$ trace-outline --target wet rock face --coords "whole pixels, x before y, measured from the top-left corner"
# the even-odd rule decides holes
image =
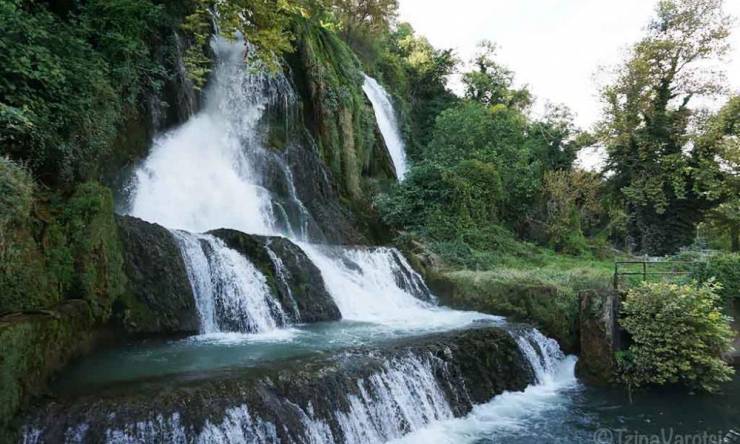
[[[583,291],[580,296],[580,310],[579,314],[580,330],[580,345],[581,357],[578,362],[577,369],[579,376],[589,384],[604,385],[613,382],[616,369],[615,353],[621,349],[620,329],[617,323],[620,302],[618,293],[611,291]]]
[[[199,319],[193,294],[185,266],[175,239],[166,228],[127,216],[117,216],[117,222],[124,255],[124,270],[128,281],[126,294],[116,307],[119,317],[128,331],[135,333],[164,333],[195,332],[199,331]]]
[[[294,360],[272,364],[256,369],[234,370],[220,374],[196,375],[176,381],[164,380],[117,388],[89,397],[51,402],[36,409],[25,430],[26,442],[59,442],[66,438],[73,442],[102,442],[114,440],[129,442],[375,442],[399,437],[432,421],[466,415],[475,403],[485,402],[505,390],[522,390],[531,380],[531,374],[512,336],[498,328],[493,327],[400,340],[362,350],[347,350],[334,356]]]
[[[326,289],[320,271],[297,245],[285,238],[250,235],[233,230],[221,229],[209,233],[224,241],[228,247],[234,249],[248,258],[267,278],[269,285],[292,322],[310,323],[315,322],[339,320],[342,316],[335,302]]]

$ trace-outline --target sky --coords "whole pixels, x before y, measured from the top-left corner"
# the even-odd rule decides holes
[[[499,46],[497,59],[515,72],[515,84],[528,86],[538,99],[534,112],[542,109],[546,101],[567,104],[576,115],[576,122],[585,130],[600,118],[600,106],[596,75],[600,66],[613,66],[623,59],[628,47],[639,39],[652,14],[655,2],[647,0],[400,0],[400,19],[410,23],[417,32],[427,37],[434,46],[440,48],[453,48],[462,59],[469,59],[475,52],[477,43],[483,39],[491,40]],[[740,28],[737,20],[731,39],[733,50],[728,57],[727,74],[733,90],[740,92]],[[740,19],[740,0],[725,0],[725,10]]]

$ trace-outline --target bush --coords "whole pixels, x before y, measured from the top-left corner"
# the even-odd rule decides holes
[[[726,302],[733,298],[740,298],[740,254],[721,253],[711,256],[708,260],[695,264],[691,273],[692,278],[700,282],[707,282],[712,279],[721,284],[722,289],[718,292]]]
[[[734,371],[720,356],[729,350],[734,336],[729,324],[730,318],[722,314],[719,305],[719,285],[710,281],[703,284],[692,283],[684,285],[664,283],[645,283],[638,287],[630,290],[622,307],[620,323],[631,336],[632,342],[627,351],[620,352],[617,357],[621,380],[631,389],[645,386],[673,384],[683,385],[692,389],[713,392],[717,390],[720,384],[731,380]]]
[[[14,159],[26,162],[37,178],[48,183],[69,183],[81,178],[94,176],[99,161],[108,153],[117,133],[124,108],[135,108],[137,99],[145,89],[155,90],[164,77],[147,44],[161,20],[161,8],[148,0],[95,0],[83,2],[55,2],[68,4],[48,7],[42,2],[12,0],[0,2],[3,31],[0,35],[0,150]]]

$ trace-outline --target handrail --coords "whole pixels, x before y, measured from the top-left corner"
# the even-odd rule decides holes
[[[613,284],[616,291],[619,289],[619,276],[643,276],[643,281],[647,281],[648,276],[682,275],[686,275],[690,274],[690,271],[678,271],[674,270],[670,271],[648,271],[648,266],[671,264],[692,264],[692,261],[681,261],[677,260],[663,261],[654,261],[644,260],[640,261],[615,261]],[[638,265],[642,265],[642,271],[620,272],[619,267],[621,265]]]

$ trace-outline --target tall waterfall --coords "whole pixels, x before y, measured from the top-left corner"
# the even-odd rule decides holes
[[[390,95],[387,92],[375,79],[365,75],[363,87],[364,92],[372,103],[377,122],[392,159],[398,180],[403,180],[407,171],[407,163],[405,149],[405,145],[399,128],[397,119]]]
[[[255,234],[305,233],[306,210],[295,197],[295,190],[290,172],[281,157],[265,148],[265,129],[261,122],[268,107],[281,105],[294,100],[292,90],[286,78],[280,74],[269,74],[258,66],[245,66],[244,59],[247,46],[242,38],[231,41],[215,37],[211,45],[218,59],[207,91],[205,108],[181,127],[157,139],[149,156],[135,174],[129,214],[174,229],[202,232],[218,228],[231,228]],[[270,188],[263,172],[268,169],[274,170],[287,195],[279,196]]]
[[[211,45],[218,59],[207,90],[205,108],[182,126],[156,140],[150,155],[135,174],[130,209],[131,215],[175,229],[198,233],[220,228],[230,228],[253,234],[283,235],[300,242],[308,255],[321,271],[327,287],[345,319],[381,322],[412,316],[417,320],[419,312],[430,309],[430,295],[423,282],[397,251],[389,249],[349,249],[308,244],[309,212],[298,198],[292,172],[279,153],[265,147],[266,122],[262,119],[270,107],[290,104],[296,99],[288,81],[282,74],[269,74],[258,66],[244,66],[246,45],[243,39],[232,41],[214,37]],[[262,331],[284,324],[285,315],[279,305],[270,301],[269,293],[254,267],[214,238],[175,232],[186,261],[205,332],[225,330],[248,332]],[[367,78],[365,89],[375,106],[379,123],[391,152],[399,177],[405,172],[405,153],[388,95],[374,80]],[[282,265],[270,254],[280,275]]]
[[[196,301],[196,305],[200,316],[202,333],[215,333],[224,331],[241,332],[262,332],[273,329],[286,323],[286,317],[281,304],[272,297],[264,275],[257,270],[244,256],[226,246],[221,240],[209,235],[196,235],[181,231],[174,231],[173,233],[180,247]]]

